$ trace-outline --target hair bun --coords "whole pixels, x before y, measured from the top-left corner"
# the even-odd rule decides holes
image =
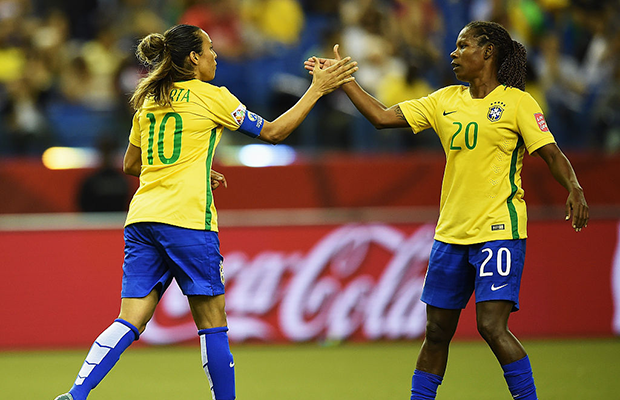
[[[151,66],[155,64],[162,59],[162,55],[167,46],[163,35],[158,33],[152,33],[142,39],[138,45],[136,52],[136,55],[139,60],[145,64]]]

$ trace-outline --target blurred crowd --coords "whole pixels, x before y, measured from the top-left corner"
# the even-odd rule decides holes
[[[460,29],[470,20],[492,20],[502,24],[528,49],[529,75],[527,90],[540,102],[550,127],[563,149],[620,152],[620,5],[617,0],[289,0],[0,0],[0,156],[38,155],[51,146],[95,147],[102,139],[122,149],[126,146],[132,113],[127,100],[144,71],[134,54],[139,39],[152,32],[162,32],[178,22],[199,25],[211,36],[219,59],[216,79],[211,83],[227,87],[250,109],[271,120],[292,105],[306,89],[311,78],[303,68],[303,60],[312,55],[331,56],[334,43],[340,43],[341,53],[359,61],[358,82],[387,105],[423,96],[440,87],[457,83],[451,70],[449,57]],[[423,148],[440,148],[434,134],[412,135],[409,130],[377,131],[360,116],[343,94],[338,91],[323,99],[287,143],[305,151],[403,152]],[[244,135],[225,133],[222,146],[247,144]]]

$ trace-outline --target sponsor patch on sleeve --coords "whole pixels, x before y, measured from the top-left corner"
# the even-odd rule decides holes
[[[545,119],[543,114],[541,113],[535,113],[534,115],[537,123],[541,131],[545,132],[549,132],[549,130]]]
[[[245,105],[244,105],[240,103],[239,105],[231,114],[234,119],[239,126],[242,124],[245,118],[246,109]]]

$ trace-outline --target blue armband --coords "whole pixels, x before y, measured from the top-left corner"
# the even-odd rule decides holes
[[[238,131],[250,137],[255,138],[259,136],[262,129],[264,125],[264,119],[260,116],[250,111],[246,110],[243,119],[243,120],[238,129]]]

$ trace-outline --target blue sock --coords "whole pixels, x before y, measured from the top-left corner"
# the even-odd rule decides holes
[[[233,357],[230,351],[227,331],[228,327],[219,327],[217,328],[205,329],[197,331],[200,337],[202,361],[203,367],[208,378],[211,390],[213,400],[234,400],[236,396],[235,393],[235,385],[234,362]]]
[[[69,392],[73,396],[74,400],[85,400],[89,394],[114,366],[119,359],[124,350],[128,348],[131,343],[139,338],[139,333],[138,329],[128,322],[121,319],[116,319],[106,330],[99,335],[93,344],[80,370],[73,386]]]
[[[503,366],[504,376],[513,398],[520,400],[537,400],[536,388],[534,382],[532,370],[528,355],[522,359]]]
[[[438,386],[442,383],[443,377],[416,369],[412,378],[411,400],[432,400],[436,398]]]

